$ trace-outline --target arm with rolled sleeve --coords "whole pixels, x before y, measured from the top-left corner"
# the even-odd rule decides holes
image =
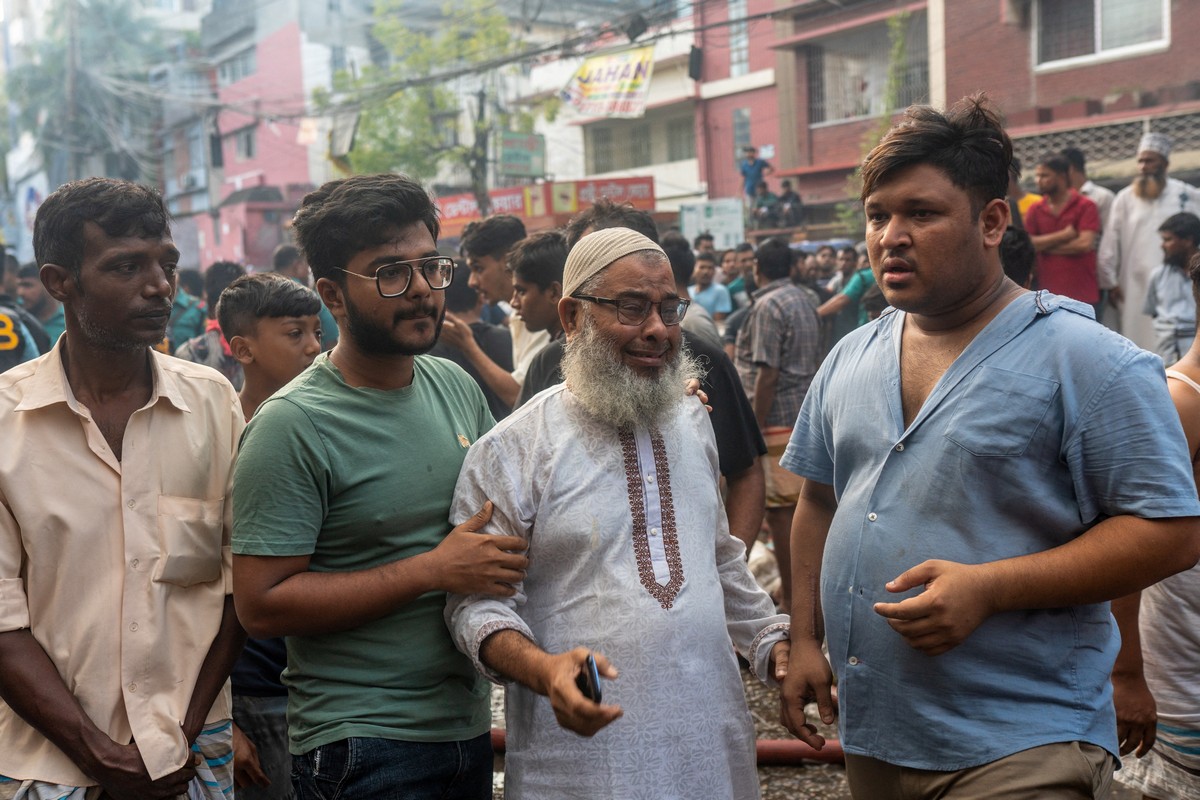
[[[532,510],[523,506],[523,492],[516,482],[523,474],[516,462],[510,462],[496,438],[486,438],[474,443],[468,451],[456,487],[450,514],[451,522],[468,519],[475,509],[491,499],[494,507],[491,520],[480,532],[520,537],[528,541],[531,528]],[[502,630],[513,630],[536,644],[535,636],[517,612],[526,600],[522,583],[516,583],[513,597],[503,598],[480,594],[448,594],[445,615],[446,624],[458,649],[471,658],[479,672],[496,684],[522,677],[499,674],[481,660],[480,651],[485,639]]]

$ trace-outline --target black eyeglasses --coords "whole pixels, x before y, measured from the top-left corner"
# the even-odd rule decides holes
[[[379,267],[373,276],[359,274],[343,269],[341,271],[359,278],[375,281],[378,292],[384,299],[404,295],[411,283],[414,267],[419,267],[430,289],[441,290],[449,286],[453,280],[455,261],[451,257],[436,256],[424,258],[393,262]]]
[[[607,298],[578,294],[572,294],[572,298],[603,305],[615,306],[618,320],[623,325],[640,325],[648,318],[651,308],[657,307],[659,316],[665,326],[679,325],[683,319],[690,304],[690,300],[676,297],[653,302],[644,298],[629,297]]]

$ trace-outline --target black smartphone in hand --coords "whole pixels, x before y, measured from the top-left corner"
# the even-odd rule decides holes
[[[600,703],[602,698],[600,679],[596,662],[594,656],[589,653],[584,664],[581,672],[576,679],[577,686],[584,696],[596,703]]]

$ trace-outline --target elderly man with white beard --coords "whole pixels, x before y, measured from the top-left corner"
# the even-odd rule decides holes
[[[1158,227],[1169,217],[1182,211],[1200,215],[1200,190],[1179,180],[1167,176],[1171,146],[1170,137],[1160,133],[1147,133],[1140,140],[1137,153],[1138,173],[1130,184],[1115,196],[1101,240],[1097,271],[1100,288],[1109,291],[1109,302],[1117,312],[1105,314],[1106,325],[1114,315],[1119,319],[1118,331],[1144,349],[1154,350],[1157,342],[1152,319],[1142,312],[1151,275],[1162,263]]]
[[[680,342],[680,323],[689,301],[678,293],[665,253],[646,237],[627,228],[610,228],[588,234],[569,253],[559,311],[567,337],[563,384],[543,391],[470,447],[457,486],[451,519],[470,514],[488,499],[495,507],[486,531],[527,539],[529,568],[514,597],[450,596],[446,616],[457,645],[494,682],[515,682],[507,693],[506,795],[510,798],[692,799],[698,797],[758,798],[753,725],[747,709],[731,641],[760,679],[773,684],[786,673],[789,625],[744,565],[744,544],[730,535],[718,488],[717,451],[703,405],[682,389],[698,368]],[[592,654],[601,676],[603,702],[590,701],[576,684]]]

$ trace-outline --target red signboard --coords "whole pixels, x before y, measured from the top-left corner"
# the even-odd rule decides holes
[[[600,198],[607,198],[618,204],[629,203],[639,210],[653,211],[655,207],[654,180],[652,176],[571,181],[494,189],[489,192],[492,214],[509,214],[529,220],[547,219],[546,227],[566,221],[553,219],[561,216],[569,216],[592,205]],[[437,199],[444,236],[457,236],[468,222],[482,218],[473,194],[461,194]]]

